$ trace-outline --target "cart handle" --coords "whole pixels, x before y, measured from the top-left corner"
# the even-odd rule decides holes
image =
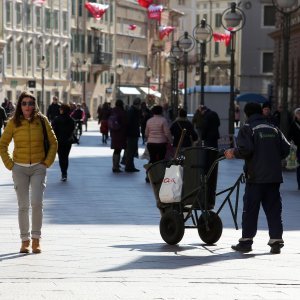
[[[209,178],[215,167],[219,162],[227,158],[224,156],[222,156],[220,157],[213,162],[208,172],[207,173],[207,178]]]

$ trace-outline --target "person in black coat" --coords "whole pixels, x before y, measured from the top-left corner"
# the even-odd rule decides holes
[[[72,146],[73,140],[73,133],[75,128],[75,124],[74,120],[70,116],[70,106],[67,104],[61,104],[60,109],[60,115],[55,118],[52,122],[52,126],[57,138],[58,142],[58,155],[62,178],[61,176],[61,181],[67,181],[67,173],[69,162],[69,154]]]
[[[245,160],[245,166],[244,168],[246,180],[245,192],[243,200],[242,229],[242,237],[237,245],[232,246],[233,251],[248,252],[252,250],[253,239],[257,232],[257,225],[260,205],[262,205],[267,218],[270,239],[268,244],[271,248],[271,253],[275,254],[279,253],[284,244],[282,237],[283,233],[282,216],[282,202],[280,192],[280,184],[283,182],[281,161],[289,154],[290,149],[290,145],[280,130],[266,119],[262,114],[262,109],[259,103],[247,103],[244,109],[247,118],[247,123],[242,126],[238,134],[236,142],[238,147],[226,150],[224,154],[227,159],[240,158]]]
[[[121,173],[120,166],[121,151],[126,148],[126,144],[127,122],[127,115],[125,109],[124,110],[124,105],[122,100],[118,99],[119,100],[116,100],[115,106],[111,111],[111,115],[115,115],[120,128],[118,130],[114,130],[110,129],[111,141],[111,149],[113,149],[114,150],[112,159],[113,161],[113,166],[112,171],[115,173]]]
[[[55,117],[59,116],[60,112],[60,105],[56,96],[54,96],[53,95],[52,102],[49,106],[47,110],[47,116],[50,122],[52,122],[55,118]]]
[[[294,112],[295,118],[291,125],[288,136],[290,141],[291,139],[297,147],[297,151],[296,153],[297,157],[298,165],[296,172],[297,176],[298,190],[300,190],[300,108],[297,108]]]
[[[5,110],[1,105],[0,108],[0,138],[2,133],[2,128],[5,123],[6,119],[7,121],[7,116]]]
[[[181,148],[191,147],[193,143],[193,142],[197,141],[198,137],[198,136],[194,129],[193,125],[187,118],[187,113],[184,109],[180,109],[178,113],[178,117],[172,124],[170,128],[171,133],[174,139],[173,140],[173,147],[177,147],[180,139],[181,135],[183,129],[187,129],[182,143]]]
[[[133,104],[129,109],[127,115],[128,124],[127,131],[127,139],[126,156],[125,171],[128,172],[137,172],[140,170],[136,168],[135,169],[134,161],[134,157],[135,157],[138,150],[138,140],[140,136],[140,128],[141,112],[140,108],[141,108],[141,98],[137,98],[133,100]]]
[[[205,106],[201,106],[201,112],[203,116],[202,131],[202,138],[205,147],[212,147],[217,149],[218,147],[218,139],[220,138],[219,131],[220,121],[219,117],[217,113],[209,109]]]

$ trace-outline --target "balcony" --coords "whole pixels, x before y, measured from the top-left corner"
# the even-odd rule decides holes
[[[106,65],[110,66],[112,62],[112,53],[101,52],[97,52],[96,54],[95,52],[92,63],[96,65]]]

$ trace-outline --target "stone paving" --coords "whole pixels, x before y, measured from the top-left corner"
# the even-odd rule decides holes
[[[145,183],[143,165],[147,161],[136,159],[136,165],[142,172],[132,174],[127,173],[115,174],[111,172],[111,160],[112,150],[106,145],[102,145],[96,122],[91,122],[89,131],[83,133],[81,144],[72,148],[70,161],[69,178],[66,183],[61,182],[58,161],[48,171],[48,179],[44,205],[44,218],[42,247],[43,253],[39,255],[23,255],[18,253],[20,244],[18,234],[16,199],[10,172],[0,162],[0,299],[133,299],[299,299],[300,283],[300,259],[299,240],[300,192],[296,189],[295,172],[284,172],[285,182],[282,186],[285,231],[284,235],[285,245],[280,255],[269,254],[267,227],[263,211],[260,216],[258,233],[251,254],[242,254],[233,252],[230,247],[240,238],[241,230],[236,230],[227,204],[220,214],[224,228],[220,239],[215,246],[207,246],[200,239],[196,229],[187,229],[181,242],[175,246],[170,246],[164,243],[159,234],[159,226],[160,214],[156,207],[153,193],[149,184]],[[217,191],[230,187],[241,172],[242,161],[220,161]],[[240,198],[238,222],[240,224],[242,202]],[[222,202],[222,198],[217,201],[216,208]],[[141,144],[138,152],[144,152]]]

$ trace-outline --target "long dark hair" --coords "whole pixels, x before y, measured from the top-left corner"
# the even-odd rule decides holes
[[[20,95],[18,99],[15,111],[13,116],[12,119],[17,127],[21,125],[21,118],[23,115],[22,109],[21,106],[22,100],[27,97],[31,98],[34,102],[35,104],[34,108],[32,112],[31,118],[36,114],[40,114],[39,112],[39,108],[38,108],[35,96],[31,93],[27,91],[23,91]]]

